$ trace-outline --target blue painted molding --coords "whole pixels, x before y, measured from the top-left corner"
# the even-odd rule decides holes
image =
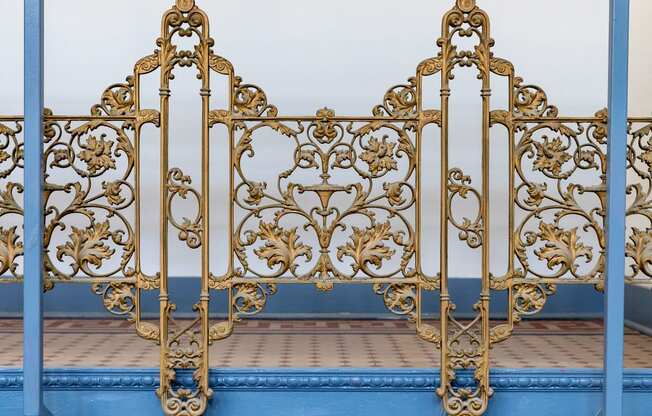
[[[211,369],[209,380],[211,388],[217,391],[240,390],[258,390],[309,391],[332,390],[355,391],[432,391],[440,385],[439,369],[344,369],[219,369]],[[598,392],[603,389],[603,371],[591,369],[492,369],[491,374],[491,386],[497,391],[535,391]],[[159,369],[105,369],[45,369],[44,388],[49,391],[61,390],[153,391],[159,384]],[[652,369],[626,369],[624,391],[652,394]],[[22,390],[23,378],[21,369],[0,369],[0,391]],[[470,372],[459,372],[458,386],[473,386],[474,382]],[[177,380],[182,387],[193,387],[190,373],[181,373]]]
[[[329,318],[392,318],[397,316],[387,311],[380,296],[374,294],[370,285],[338,285],[329,293],[319,292],[311,285],[280,285],[276,294],[271,296],[265,309],[258,317],[265,318],[308,318],[312,317]],[[603,309],[603,295],[590,286],[559,285],[557,293],[549,298],[546,307],[534,318],[567,319],[601,318]],[[89,285],[69,284],[59,284],[44,296],[45,315],[49,317],[109,317],[99,297],[92,293]],[[199,289],[199,279],[185,278],[170,278],[170,288],[176,295],[175,299],[178,303],[177,316],[195,316],[192,307]],[[456,278],[449,281],[450,290],[458,300],[456,315],[463,318],[474,316],[473,304],[477,294],[478,280]],[[22,309],[22,286],[18,284],[6,284],[0,292],[0,317],[18,317]],[[492,317],[503,319],[507,312],[507,299],[506,292],[493,291],[492,296]],[[158,317],[158,291],[144,293],[142,307],[143,317]],[[439,308],[437,292],[426,292],[423,308],[423,315],[437,317]],[[217,316],[225,313],[226,300],[223,292],[212,292],[211,314]]]
[[[434,392],[439,380],[439,370],[433,369],[396,370],[383,369],[212,369],[210,376],[211,387],[215,392],[206,416],[236,415],[241,416],[344,416],[358,415],[393,416],[398,414],[437,416],[443,415],[439,399]],[[158,369],[51,369],[46,371],[44,390],[46,403],[54,416],[70,416],[161,415],[160,404],[154,392],[158,379]],[[495,369],[492,373],[492,383],[495,393],[486,416],[526,415],[531,416],[596,416],[601,409],[603,378],[601,370],[559,370]],[[625,375],[625,411],[627,416],[649,416],[649,410],[652,406],[652,370],[628,370]],[[22,379],[19,369],[0,370],[0,415],[11,416],[22,414],[20,391]],[[471,373],[461,372],[460,383],[471,382]],[[180,374],[179,381],[186,384],[189,380],[189,374]]]

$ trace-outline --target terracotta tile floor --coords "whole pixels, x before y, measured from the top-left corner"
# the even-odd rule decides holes
[[[223,341],[215,343],[211,349],[210,364],[214,367],[356,367],[411,368],[439,366],[439,353],[431,345],[417,338],[411,325],[405,321],[349,321],[345,320],[313,321],[276,321],[250,320],[238,324],[234,335]],[[127,322],[118,320],[47,320],[45,324],[45,363],[47,367],[158,367],[158,347],[153,343],[140,339]],[[521,368],[599,368],[602,364],[602,325],[600,321],[527,321],[520,324],[515,333],[509,340],[495,346],[491,353],[494,367]],[[21,365],[22,322],[18,320],[0,320],[0,367],[17,367]],[[625,365],[630,368],[652,368],[652,338],[627,328],[626,332]]]

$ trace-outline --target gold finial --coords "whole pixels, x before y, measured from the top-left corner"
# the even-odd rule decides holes
[[[176,0],[176,6],[180,11],[185,13],[190,11],[195,5],[195,1],[193,0]]]
[[[476,1],[474,0],[457,0],[457,7],[463,12],[467,13],[472,11],[476,6]]]

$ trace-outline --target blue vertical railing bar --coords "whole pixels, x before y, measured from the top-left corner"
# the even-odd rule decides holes
[[[607,235],[606,258],[604,368],[605,377],[604,392],[604,409],[603,416],[621,416],[623,411],[624,300],[625,238],[627,123],[628,93],[628,49],[629,27],[629,0],[610,0],[609,61],[609,89],[608,106],[609,110],[607,170],[607,216],[606,227]]]
[[[23,286],[24,296],[23,316],[24,322],[24,345],[23,372],[24,376],[23,395],[24,416],[44,416],[42,384],[43,366],[42,282],[43,276],[43,205],[42,201],[43,187],[43,143],[42,139],[43,121],[44,57],[44,20],[43,0],[24,0],[24,104],[24,157],[24,282]]]

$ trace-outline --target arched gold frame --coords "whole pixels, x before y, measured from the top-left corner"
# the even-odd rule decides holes
[[[46,291],[58,283],[89,283],[110,312],[132,320],[139,336],[160,344],[161,383],[157,391],[166,415],[203,415],[213,394],[208,383],[208,345],[231,335],[238,320],[260,312],[279,284],[312,284],[326,292],[336,284],[369,283],[391,311],[414,320],[418,336],[441,349],[441,385],[437,390],[447,415],[474,416],[485,414],[492,391],[489,378],[489,352],[492,345],[508,338],[521,317],[538,313],[559,284],[603,285],[607,119],[605,109],[590,117],[561,117],[540,87],[523,83],[509,61],[493,56],[489,17],[473,0],[459,0],[443,18],[438,54],[421,62],[407,83],[390,88],[370,116],[340,116],[326,107],[312,116],[280,116],[261,88],[241,81],[230,62],[214,53],[207,15],[191,0],[180,0],[164,14],[156,51],[138,61],[126,82],[109,86],[89,116],[45,115]],[[652,118],[631,118],[628,166],[634,180],[629,186],[628,216],[644,222],[646,228],[629,227],[626,248],[631,271],[626,277],[627,283],[650,284],[652,280]],[[0,217],[5,225],[0,226],[0,282],[20,281],[22,186],[16,176],[22,167],[22,117],[0,116]],[[449,166],[449,103],[455,71],[466,67],[476,71],[482,86],[482,186],[477,190],[462,170]],[[175,69],[196,68],[202,106],[201,189],[194,189],[190,177],[169,165],[169,98]],[[230,141],[230,268],[224,276],[213,275],[209,261],[209,135],[214,125],[225,125]],[[433,124],[441,130],[441,219],[440,274],[428,277],[421,269],[421,144],[423,127]],[[489,269],[490,128],[504,126],[510,140],[509,262],[505,276],[493,276]],[[141,270],[141,130],[148,124],[160,130],[161,167],[160,204],[161,210],[160,271],[150,276]],[[470,248],[482,251],[481,287],[473,320],[457,320],[448,287],[448,232],[454,228]],[[172,228],[191,250],[201,250],[201,288],[195,307],[196,319],[188,323],[174,322],[174,295],[168,288],[168,234]],[[296,143],[291,169],[279,173],[275,195],[265,183],[249,179],[240,161],[255,155],[253,134],[267,128]],[[141,78],[157,70],[160,74],[160,109],[141,109]],[[441,320],[439,329],[423,321],[420,308],[425,291],[440,291]],[[229,109],[210,109],[212,73],[229,78]],[[141,319],[141,291],[159,290],[160,320],[158,327]],[[508,322],[493,326],[489,322],[491,291],[509,292]],[[208,312],[211,290],[227,291],[230,305],[226,321],[211,323]],[[491,75],[508,79],[509,109],[491,110]],[[440,109],[423,108],[423,79],[436,74],[440,75]],[[476,198],[480,207],[476,219],[456,219],[452,207],[453,198]],[[194,197],[199,209],[194,219],[175,219],[172,200]],[[316,250],[301,240],[299,230],[282,225],[284,217],[292,215],[303,220],[303,231],[312,230],[320,248]],[[193,369],[194,390],[174,387],[175,371]],[[289,179],[296,170],[315,170],[319,178],[313,183],[294,183]],[[457,370],[474,370],[475,386],[462,388],[455,384]],[[344,185],[331,179],[337,169],[349,171],[361,180]],[[343,212],[330,203],[335,194],[351,196],[351,201]],[[305,206],[296,200],[299,193],[316,195],[320,206]],[[196,39],[194,50],[180,50],[175,42],[179,36]],[[334,232],[348,232],[349,241],[335,248],[332,243]],[[61,169],[80,179],[58,183],[53,173]],[[460,37],[477,40],[473,50],[459,49],[456,42]],[[577,174],[595,171],[594,183],[575,182]],[[256,271],[247,260],[253,256],[265,262],[266,269]],[[369,224],[361,229],[346,222],[353,215]],[[73,215],[89,224],[82,229],[67,223]],[[381,268],[397,255],[401,259],[389,273]],[[404,171],[399,180],[382,182],[393,171]],[[56,234],[64,232],[68,241],[56,246]],[[66,203],[53,202],[53,195],[68,195]],[[111,181],[103,180],[107,171],[115,174]],[[246,225],[254,217],[258,225]]]

